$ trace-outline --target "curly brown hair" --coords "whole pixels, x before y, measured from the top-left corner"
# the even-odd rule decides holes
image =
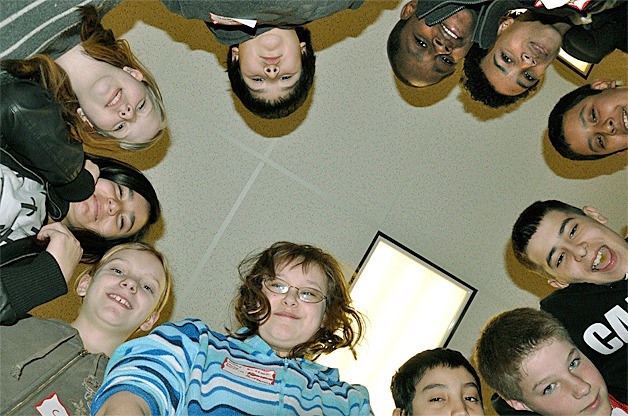
[[[302,267],[305,272],[313,266],[318,266],[327,278],[327,291],[325,303],[325,313],[321,328],[307,341],[293,347],[287,358],[306,358],[314,360],[322,354],[327,354],[339,348],[348,347],[356,357],[355,347],[362,337],[364,329],[364,320],[361,314],[351,306],[351,299],[341,266],[333,256],[317,247],[287,242],[277,242],[262,252],[249,255],[240,264],[238,268],[242,283],[239,288],[234,307],[236,320],[246,329],[237,333],[230,331],[231,335],[239,339],[244,339],[259,333],[259,328],[268,318],[271,312],[269,300],[262,290],[263,281],[272,276],[284,266],[294,262]]]

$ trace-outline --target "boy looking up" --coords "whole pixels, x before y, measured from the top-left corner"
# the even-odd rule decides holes
[[[625,415],[628,407],[610,396],[603,378],[591,361],[575,346],[565,328],[553,317],[548,313],[528,308],[519,308],[499,314],[491,319],[484,328],[476,344],[475,355],[479,371],[485,382],[504,398],[509,405],[515,409],[532,411],[545,416],[586,414],[591,415]]]

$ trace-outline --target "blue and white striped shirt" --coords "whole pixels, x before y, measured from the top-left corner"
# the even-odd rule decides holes
[[[151,414],[170,415],[190,415],[211,413],[218,415],[368,415],[372,414],[367,389],[363,386],[340,382],[338,369],[326,367],[305,359],[289,359],[278,357],[268,344],[257,335],[241,341],[210,330],[201,320],[189,319],[178,322],[161,325],[148,336],[132,340],[118,347],[110,361],[105,379],[92,404],[93,415],[109,397],[119,391],[128,391],[142,397],[149,405]]]

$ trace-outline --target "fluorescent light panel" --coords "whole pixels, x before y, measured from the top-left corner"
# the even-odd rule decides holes
[[[355,308],[364,314],[367,319],[365,338],[357,348],[358,360],[354,360],[350,351],[345,348],[318,359],[319,363],[340,369],[341,380],[364,385],[369,389],[374,414],[391,414],[394,404],[390,391],[391,377],[399,366],[412,356],[421,351],[445,345],[474,295],[476,290],[382,234],[378,233],[351,287],[351,295]]]

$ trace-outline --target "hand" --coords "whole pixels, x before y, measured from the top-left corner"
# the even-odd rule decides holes
[[[94,178],[94,184],[96,183],[99,177],[100,172],[98,166],[90,160],[89,159],[85,159],[85,169],[91,173]]]
[[[49,240],[46,250],[55,258],[61,270],[66,283],[70,281],[79,262],[82,256],[83,251],[78,240],[73,235],[66,226],[58,222],[43,226],[37,235],[38,240]]]

